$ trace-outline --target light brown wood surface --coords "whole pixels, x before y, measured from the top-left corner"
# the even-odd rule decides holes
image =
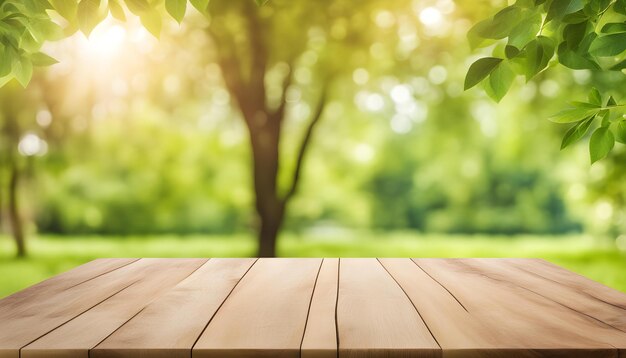
[[[437,356],[439,345],[402,289],[376,259],[342,259],[340,264],[339,281],[339,297],[337,307],[337,321],[340,357],[388,357],[392,351],[401,351],[408,356],[432,357]]]
[[[278,259],[266,260],[260,259],[237,286],[200,337],[193,348],[193,357],[230,358],[242,358],[262,356],[273,357],[299,357],[299,351],[314,286],[321,265],[322,259]]]
[[[306,327],[301,346],[301,358],[336,358],[337,354],[337,338],[335,322],[335,309],[337,296],[339,267],[339,259],[333,258],[328,258],[323,261],[312,298],[308,315]]]
[[[144,276],[130,286],[119,292],[105,301],[69,321],[23,348],[21,352],[21,358],[62,358],[77,358],[88,357],[89,350],[109,336],[144,308],[147,303],[155,299],[206,263],[207,259],[144,259],[152,262],[150,267],[144,272]]]
[[[615,357],[626,356],[626,295],[545,261],[536,259],[328,259],[100,259],[84,265],[0,300],[0,358],[79,358],[140,357],[144,358],[213,357],[373,358],[380,357]]]
[[[202,267],[177,285],[169,292],[153,302],[147,305],[145,309],[93,349],[90,358],[107,357],[113,356],[131,358],[140,354],[144,357],[160,357],[165,358],[188,357],[192,347],[215,313],[240,280],[257,260],[254,259],[212,259]],[[159,327],[159,329],[145,329],[145,327]]]

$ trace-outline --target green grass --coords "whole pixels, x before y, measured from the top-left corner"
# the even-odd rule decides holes
[[[530,236],[507,237],[501,236],[470,236],[420,235],[412,233],[344,233],[329,236],[311,235],[302,236],[287,234],[281,239],[278,250],[280,256],[295,257],[537,257],[546,259],[626,293],[626,253],[618,251],[612,242],[595,240],[587,236],[564,236],[560,237]],[[255,242],[250,236],[234,235],[230,236],[191,236],[115,237],[77,236],[65,237],[43,236],[31,239],[29,243],[30,254],[27,259],[15,259],[13,244],[8,237],[0,237],[0,297],[4,296],[71,268],[98,257],[233,257],[254,256]]]

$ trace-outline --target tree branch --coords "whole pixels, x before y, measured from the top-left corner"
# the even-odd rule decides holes
[[[286,98],[288,89],[293,81],[294,73],[295,72],[293,68],[293,62],[288,63],[289,71],[283,80],[281,97],[280,102],[278,108],[272,113],[272,117],[277,121],[281,121],[283,120],[287,102]]]
[[[241,72],[241,67],[237,55],[233,53],[236,47],[232,42],[228,43],[229,39],[228,34],[222,36],[210,26],[206,29],[216,46],[217,50],[217,62],[221,70],[223,79],[227,89],[232,94],[243,114],[244,121],[248,121],[250,117],[249,113],[245,113],[247,94],[247,87],[243,79]]]
[[[315,127],[320,120],[324,110],[327,101],[328,89],[328,81],[326,81],[324,85],[315,111],[308,125],[299,149],[295,167],[292,178],[291,185],[283,198],[283,203],[285,204],[296,194],[303,165]]]
[[[268,58],[268,52],[264,37],[266,28],[259,14],[260,9],[251,1],[246,1],[244,7],[244,12],[247,22],[248,39],[249,43],[250,68],[249,81],[248,86],[254,86],[254,91],[250,93],[250,97],[254,96],[258,107],[267,113],[266,102],[266,91],[264,82],[266,73]]]

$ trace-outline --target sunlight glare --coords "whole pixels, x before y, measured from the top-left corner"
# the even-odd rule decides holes
[[[430,27],[436,27],[442,24],[443,20],[442,14],[440,10],[434,7],[425,7],[419,14],[419,19],[425,26]]]
[[[32,133],[26,133],[20,140],[18,146],[18,150],[21,155],[26,156],[33,156],[37,155],[41,156],[47,153],[47,143],[36,134]]]
[[[97,27],[93,31],[89,38],[82,42],[82,48],[86,54],[100,58],[103,57],[113,57],[120,51],[126,39],[127,35],[126,29],[120,25],[114,24],[107,20]]]
[[[354,148],[353,153],[354,159],[358,162],[363,163],[367,163],[371,161],[374,157],[375,153],[373,148],[369,145],[365,143],[358,143]]]

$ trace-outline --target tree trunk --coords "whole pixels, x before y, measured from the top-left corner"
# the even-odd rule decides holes
[[[258,213],[260,227],[258,233],[258,243],[259,243],[257,255],[259,257],[276,257],[276,246],[278,235],[282,225],[284,216],[282,207],[276,209],[276,211],[271,213]]]
[[[258,221],[258,257],[276,257],[276,246],[277,236],[283,223],[284,213],[284,201],[280,198],[277,188],[277,179],[279,168],[279,143],[280,129],[276,122],[265,122],[257,123],[248,120],[248,126],[252,151],[253,177],[256,209]],[[257,112],[257,116],[264,116],[264,112]]]
[[[21,218],[19,212],[19,203],[18,188],[20,172],[15,159],[13,159],[11,165],[10,171],[8,201],[8,213],[13,237],[15,241],[17,249],[17,257],[21,258],[26,256],[26,250],[25,241]]]

